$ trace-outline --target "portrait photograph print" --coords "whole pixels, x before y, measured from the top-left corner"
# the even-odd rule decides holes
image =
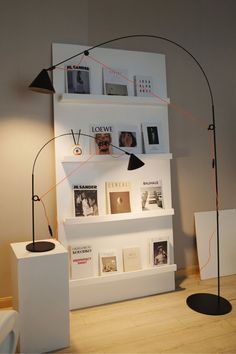
[[[158,266],[162,266],[168,264],[169,264],[169,242],[167,238],[165,239],[161,238],[161,239],[156,238],[158,239],[152,239],[150,243],[150,253],[151,265],[155,267]]]
[[[141,133],[140,129],[136,126],[127,126],[123,125],[125,126],[120,126],[116,127],[113,136],[113,144],[121,148],[122,148],[128,152],[139,154],[137,153],[142,153],[141,138]]]
[[[99,215],[98,209],[97,190],[97,186],[95,185],[77,185],[79,186],[74,186],[74,191],[73,189],[74,197],[74,213],[75,217],[79,217],[94,216]]]
[[[159,153],[164,152],[164,145],[162,127],[161,122],[154,122],[152,123],[142,123],[143,140],[144,144],[144,152],[147,153]]]
[[[112,273],[119,271],[118,270],[117,256],[116,251],[103,251],[105,252],[100,252],[99,256],[100,260],[100,274],[102,275],[106,275]]]
[[[66,91],[67,93],[80,94],[90,94],[90,83],[89,79],[90,79],[89,67],[85,66],[71,65],[67,66],[66,67]]]

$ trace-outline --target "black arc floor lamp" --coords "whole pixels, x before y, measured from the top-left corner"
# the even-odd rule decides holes
[[[90,51],[94,49],[116,41],[132,38],[152,38],[162,40],[174,45],[180,48],[192,58],[201,71],[206,81],[210,96],[211,103],[212,121],[208,128],[208,130],[213,132],[214,155],[212,162],[212,167],[214,170],[215,179],[216,205],[216,226],[217,248],[217,278],[218,290],[217,295],[205,293],[200,293],[194,294],[188,297],[186,302],[189,307],[194,310],[201,313],[211,315],[221,315],[231,312],[232,307],[229,301],[220,296],[220,264],[219,237],[220,239],[219,230],[219,216],[218,193],[218,179],[217,160],[216,137],[215,115],[214,108],[214,101],[211,87],[207,76],[203,68],[197,59],[186,49],[180,44],[165,37],[145,34],[137,34],[133,35],[130,35],[119,37],[103,42],[91,47],[84,51],[76,54],[52,66],[47,69],[43,69],[30,85],[29,88],[34,91],[44,93],[56,93],[49,76],[47,72],[53,71],[58,66],[72,59],[81,55],[89,56]]]
[[[70,133],[65,133],[54,137],[46,142],[40,149],[36,155],[33,163],[32,172],[32,242],[26,245],[26,249],[31,252],[45,252],[54,249],[55,245],[53,242],[47,241],[35,241],[35,202],[39,202],[40,198],[35,192],[35,167],[39,156],[42,151],[48,144],[57,139],[66,136],[72,136],[75,144],[75,136],[78,136],[77,144],[80,136],[84,136],[89,138],[94,139],[98,142],[99,138],[95,138],[94,136],[80,132],[75,134],[72,129]],[[132,153],[130,153],[121,148],[114,145],[110,143],[112,147],[119,150],[125,154],[129,156],[129,160],[127,170],[134,170],[140,168],[145,164],[137,156]],[[49,224],[48,227],[50,236],[53,236],[51,227]],[[82,153],[82,149],[80,147],[81,151]]]

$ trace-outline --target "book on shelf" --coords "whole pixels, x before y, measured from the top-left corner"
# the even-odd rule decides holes
[[[70,263],[71,279],[74,279],[85,278],[93,276],[93,251],[92,246],[88,244],[83,244],[85,245],[69,245]]]
[[[155,179],[151,180],[143,181],[140,189],[141,195],[141,201],[142,211],[156,210],[159,208],[164,208],[163,198],[162,181],[159,179]]]
[[[100,273],[100,275],[105,275],[115,273],[119,271],[119,268],[117,254],[116,250],[106,250],[99,252]]]
[[[109,214],[126,213],[131,212],[131,204],[130,200],[131,186],[131,182],[129,181],[110,181],[105,183],[106,190],[107,206],[107,213]]]
[[[140,270],[142,267],[141,261],[141,257],[140,248],[138,247],[129,247],[123,249],[123,262],[124,270],[125,272],[132,271]]]
[[[103,91],[105,95],[107,95],[128,96],[128,70],[124,69],[120,69],[114,68],[103,67]]]
[[[152,267],[161,266],[168,264],[169,264],[169,242],[168,237],[159,237],[155,238],[150,239],[150,264]]]
[[[106,124],[101,124],[99,125],[91,125],[90,130],[91,136],[95,138],[93,140],[91,137],[90,146],[90,152],[91,154],[102,155],[109,155],[113,153],[112,145],[111,145],[113,141],[113,129],[112,125]]]
[[[142,153],[141,131],[139,126],[135,125],[129,125],[123,124],[125,125],[118,125],[114,127],[113,136],[113,143],[114,145],[124,149],[126,152],[137,154]]]
[[[89,68],[88,66],[76,65],[67,65],[65,70],[66,76],[66,93],[85,94],[90,94],[90,73]]]
[[[97,185],[88,185],[84,184],[84,185],[80,184],[82,185],[75,185],[73,189],[74,209],[74,215],[75,217],[79,217],[94,216],[99,215],[98,206]]]
[[[142,97],[153,97],[153,81],[151,76],[141,75],[135,75],[134,78],[134,90],[135,96]]]
[[[144,148],[144,152],[148,154],[148,153],[152,154],[153,153],[160,153],[165,152],[164,140],[162,127],[162,123],[160,119],[159,119],[155,122],[148,122],[142,123],[142,129]]]

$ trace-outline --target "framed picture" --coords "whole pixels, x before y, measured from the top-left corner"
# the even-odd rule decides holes
[[[142,153],[141,134],[140,128],[136,126],[124,125],[122,126],[118,126],[114,128],[113,137],[114,146],[115,145],[125,150],[125,151],[136,154],[141,153]],[[117,151],[116,149],[116,153],[119,153],[118,149]],[[114,148],[114,152],[115,154],[115,150]]]
[[[155,179],[151,180],[143,181],[140,190],[142,211],[155,210],[159,208],[164,208],[163,192],[162,187],[162,181],[157,179]]]
[[[152,267],[161,266],[168,264],[169,264],[169,242],[168,238],[155,238],[150,240],[150,264]]]
[[[117,254],[115,250],[104,250],[99,253],[100,272],[100,275],[104,275],[111,274],[115,273],[119,271],[119,266],[117,256]]]
[[[144,146],[144,152],[148,154],[149,153],[160,153],[165,152],[165,148],[161,120],[154,122],[142,123],[142,130]]]
[[[75,65],[70,65],[66,66],[66,93],[85,94],[90,94],[90,76],[89,67],[85,66]]]
[[[76,217],[80,217],[93,216],[99,215],[98,206],[97,189],[97,185],[75,185],[73,189],[74,210],[74,214]]]

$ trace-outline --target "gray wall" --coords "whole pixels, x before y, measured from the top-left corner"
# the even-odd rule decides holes
[[[236,151],[235,95],[236,79],[235,68],[236,56],[235,44],[236,24],[235,20],[236,4],[235,0],[128,0],[124,1],[104,0],[50,0],[46,1],[32,0],[0,0],[0,41],[1,45],[0,118],[1,181],[0,262],[0,297],[11,296],[10,278],[9,243],[27,241],[31,239],[31,169],[34,156],[43,143],[53,136],[53,114],[51,97],[34,93],[27,90],[27,86],[41,69],[51,65],[51,43],[55,42],[93,45],[118,36],[142,33],[163,36],[179,43],[192,53],[199,61],[207,74],[212,87],[215,103],[219,180],[220,209],[236,208],[236,171],[234,155]],[[171,150],[174,156],[172,163],[172,188],[174,212],[175,259],[179,268],[191,267],[197,264],[193,212],[198,211],[211,210],[215,208],[211,163],[211,154],[212,148],[207,128],[211,121],[211,107],[209,95],[204,77],[195,63],[185,52],[173,45],[157,39],[132,39],[113,43],[110,47],[137,50],[152,51],[166,54],[168,89],[168,94],[172,103],[169,110]],[[47,153],[43,153],[37,166],[37,192],[44,191],[54,184],[54,159],[53,148],[49,147]],[[42,210],[37,207],[37,239],[48,237]],[[51,192],[46,201],[50,219],[55,231],[56,227],[55,195]]]

